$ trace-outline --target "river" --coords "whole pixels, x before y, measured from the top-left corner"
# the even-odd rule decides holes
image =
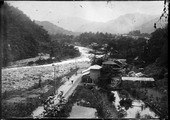
[[[126,111],[125,107],[121,106],[121,110],[122,108],[125,112],[125,116],[122,118],[149,118],[147,117],[152,118],[159,118],[159,116],[154,113],[150,108],[146,106],[144,102],[141,100],[139,100],[133,99],[132,103],[132,107],[129,107]],[[119,101],[120,103],[121,98],[119,96],[119,92],[117,91],[112,91],[113,94],[114,92],[115,98],[115,102],[112,103],[115,105],[115,106],[118,111],[118,106],[120,106]]]

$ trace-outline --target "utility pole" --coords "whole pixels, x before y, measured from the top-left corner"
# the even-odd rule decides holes
[[[54,69],[54,95],[56,91],[56,86],[55,73],[55,65],[53,63],[52,65]]]
[[[77,63],[75,59],[75,67],[77,70]]]

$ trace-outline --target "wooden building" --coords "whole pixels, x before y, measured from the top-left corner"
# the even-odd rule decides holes
[[[97,83],[98,81],[99,76],[100,78],[100,70],[102,67],[98,65],[94,65],[90,67],[90,78],[92,79],[93,83]]]

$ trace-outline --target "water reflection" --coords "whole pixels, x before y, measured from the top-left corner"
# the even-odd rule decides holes
[[[119,117],[126,118],[156,118],[160,117],[158,116],[152,111],[151,110],[150,108],[146,106],[144,102],[141,100],[132,100],[128,98],[120,98],[118,92],[116,91],[112,91],[112,93],[114,93],[116,100],[115,98],[115,102],[113,102],[119,114]]]

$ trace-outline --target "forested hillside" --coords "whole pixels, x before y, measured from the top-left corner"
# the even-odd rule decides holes
[[[46,53],[50,54],[50,57],[60,58],[61,59],[56,59],[57,61],[59,60],[68,58],[78,56],[80,55],[78,50],[73,47],[75,46],[70,46],[67,44],[69,40],[73,38],[73,36],[61,35],[63,34],[57,35],[51,35],[51,37],[48,33],[43,27],[36,24],[35,21],[31,21],[31,19],[21,11],[18,9],[5,3],[3,6],[4,15],[3,18],[3,28],[2,55],[2,63],[3,67],[10,65],[10,62],[23,59],[30,58],[38,56],[38,53]],[[55,61],[55,59],[52,60]]]
[[[50,38],[46,31],[41,27],[36,24],[32,21],[31,22],[30,18],[21,11],[18,9],[8,5],[8,4],[5,3],[3,6],[4,13],[3,22],[2,20],[4,27],[3,34],[3,38],[4,38],[2,42],[3,51],[2,54],[3,62],[3,66],[6,66],[9,62],[13,61],[27,58],[31,57],[35,57],[40,52],[47,52],[49,51],[49,47],[48,47],[50,40]]]
[[[141,58],[145,61],[146,61],[147,64],[150,64],[154,62],[158,65],[160,66],[164,66],[167,67],[168,63],[168,26],[164,27],[166,28],[160,29],[160,28],[156,30],[156,31],[151,34],[152,36],[149,40],[148,44],[145,46],[143,56]]]

